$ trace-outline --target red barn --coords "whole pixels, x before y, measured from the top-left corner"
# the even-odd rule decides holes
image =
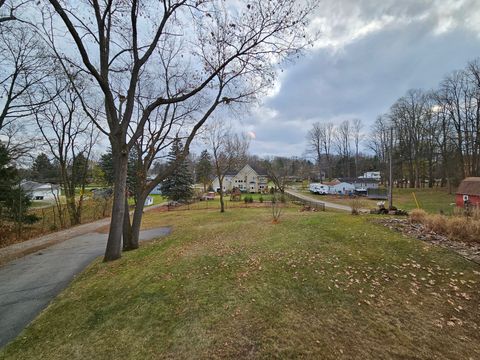
[[[480,177],[468,177],[463,180],[459,186],[456,193],[456,205],[459,207],[464,207],[465,203],[468,201],[470,205],[476,206],[480,206]]]

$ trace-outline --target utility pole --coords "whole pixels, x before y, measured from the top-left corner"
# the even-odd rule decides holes
[[[390,130],[390,140],[389,161],[389,208],[390,210],[393,206],[393,171],[392,162],[393,142],[393,127],[391,127]]]

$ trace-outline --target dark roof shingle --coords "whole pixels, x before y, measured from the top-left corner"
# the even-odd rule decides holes
[[[458,188],[456,193],[459,194],[477,195],[480,196],[480,177],[466,177],[461,183]]]

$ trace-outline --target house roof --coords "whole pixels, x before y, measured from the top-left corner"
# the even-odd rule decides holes
[[[379,182],[378,179],[370,178],[366,178],[360,177],[358,178],[341,178],[339,179],[340,181],[354,184],[355,183],[377,183]]]
[[[33,181],[25,181],[20,184],[20,187],[25,191],[33,191],[42,188],[54,189],[58,189],[59,187],[58,185],[49,183],[40,183]]]
[[[337,179],[335,179],[331,181],[324,181],[322,184],[330,186],[333,186],[338,184],[341,182]]]
[[[335,183],[337,184],[331,185],[334,187],[339,186],[341,187],[346,185],[353,186],[355,186],[351,183],[347,182],[343,181],[344,182]]]
[[[466,177],[460,184],[458,188],[456,193],[459,194],[476,195],[480,196],[480,177]]]

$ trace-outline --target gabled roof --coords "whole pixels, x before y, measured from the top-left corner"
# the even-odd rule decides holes
[[[40,188],[47,188],[58,189],[59,185],[48,183],[40,183],[33,181],[24,181],[20,183],[20,187],[25,191],[33,191]]]
[[[456,193],[459,194],[475,195],[480,196],[480,177],[466,177],[460,184],[458,188]]]
[[[341,178],[339,179],[340,181],[354,184],[355,183],[377,183],[379,182],[378,179],[370,178],[366,178],[360,177],[358,178]]]

